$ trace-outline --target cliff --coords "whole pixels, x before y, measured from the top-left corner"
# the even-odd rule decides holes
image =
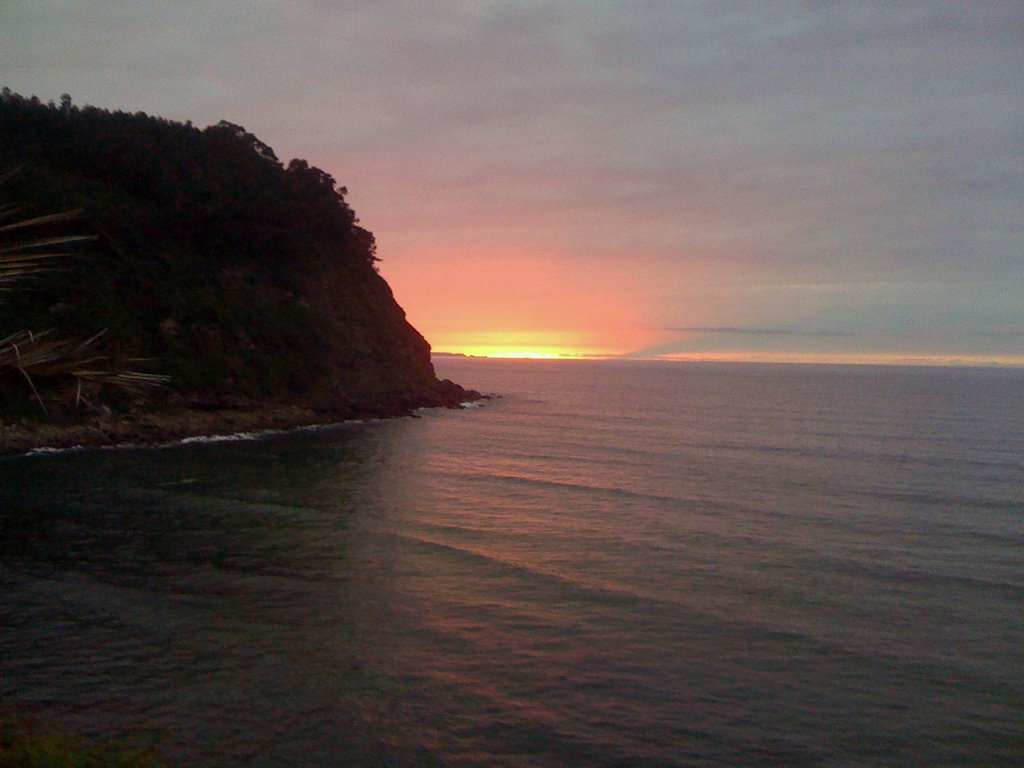
[[[479,395],[435,377],[428,343],[409,323],[377,269],[374,237],[360,223],[344,198],[347,192],[328,174],[303,160],[279,161],[271,148],[241,127],[224,121],[204,129],[147,115],[75,107],[68,96],[57,106],[4,91],[0,99],[0,171],[14,171],[0,187],[0,201],[25,218],[59,211],[80,210],[74,220],[47,224],[41,238],[58,241],[69,232],[96,235],[93,241],[62,246],[60,257],[0,296],[0,338],[15,331],[52,329],[63,338],[88,339],[105,330],[90,346],[90,355],[115,369],[141,370],[168,377],[165,384],[148,392],[145,406],[136,391],[127,393],[110,378],[51,377],[35,392],[14,369],[0,370],[0,421],[37,417],[45,404],[48,421],[83,419],[85,411],[110,415],[191,408],[201,412],[296,407],[331,420],[362,415],[393,415],[420,406],[450,405]]]

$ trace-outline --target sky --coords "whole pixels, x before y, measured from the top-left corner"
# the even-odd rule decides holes
[[[410,319],[438,352],[535,355],[616,355],[697,359],[1024,364],[1024,2],[922,0],[825,2],[604,2],[600,0],[397,2],[86,0],[1,0],[0,5],[0,83],[23,95],[151,114],[205,126],[226,119],[254,133],[284,159],[302,157],[338,178],[363,225],[376,234],[381,270]]]

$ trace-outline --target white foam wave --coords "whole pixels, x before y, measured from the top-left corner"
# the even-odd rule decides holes
[[[78,444],[66,447],[55,447],[45,446],[33,448],[22,455],[26,456],[49,455],[65,453],[84,450],[85,446]]]
[[[250,431],[225,434],[204,435],[187,437],[176,442],[180,445],[199,444],[244,441],[250,441],[277,434],[282,434],[285,430],[273,429],[268,430]]]

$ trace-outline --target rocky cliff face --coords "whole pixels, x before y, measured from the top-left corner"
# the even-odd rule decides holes
[[[373,403],[385,409],[397,410],[424,405],[451,405],[479,396],[452,383],[438,380],[431,361],[429,344],[409,322],[385,280],[374,271],[357,280],[326,270],[320,274],[311,274],[305,282],[305,296],[314,312],[323,320],[326,339],[325,369],[314,389],[313,400],[321,407],[331,407],[332,403]]]
[[[18,169],[0,188],[0,196],[30,215],[78,208],[83,213],[73,225],[98,239],[63,256],[58,269],[41,275],[0,300],[0,338],[16,330],[54,328],[62,337],[83,339],[107,331],[91,350],[114,365],[141,365],[170,379],[155,395],[157,405],[213,410],[271,404],[312,409],[331,418],[398,413],[422,405],[451,405],[476,395],[435,377],[428,343],[409,323],[377,269],[373,234],[362,228],[333,177],[303,160],[280,163],[272,149],[239,126],[226,122],[204,129],[144,115],[75,107],[66,98],[59,107],[5,92],[0,97],[0,171]],[[138,409],[138,402],[103,384],[70,381],[42,393],[58,412],[85,402],[113,411]],[[33,393],[15,381],[4,382],[0,411],[30,411]]]

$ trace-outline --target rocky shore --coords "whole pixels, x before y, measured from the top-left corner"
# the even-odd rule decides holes
[[[124,414],[102,413],[72,420],[45,422],[24,419],[6,422],[0,419],[0,455],[22,454],[36,449],[49,448],[96,447],[118,445],[156,446],[174,443],[186,438],[252,432],[283,431],[316,425],[327,425],[350,421],[407,416],[420,407],[459,407],[461,403],[477,401],[489,397],[448,382],[442,382],[444,389],[419,397],[384,397],[329,406],[261,403],[229,399],[198,400],[159,410],[133,412]]]

